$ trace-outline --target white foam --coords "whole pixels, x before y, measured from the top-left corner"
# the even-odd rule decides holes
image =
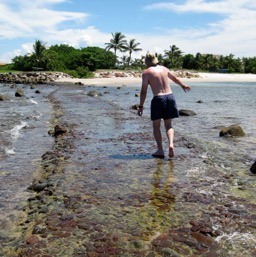
[[[30,99],[29,98],[29,102],[30,102],[37,105],[39,103],[35,101],[36,100]]]
[[[5,154],[8,155],[14,155],[15,153],[14,148],[10,149],[5,148],[7,149],[5,149]]]
[[[246,240],[246,241],[250,240],[254,243],[256,244],[256,238],[250,233],[243,233],[235,232],[231,234],[225,234],[221,235],[216,238],[216,241],[219,242],[224,239],[224,240],[235,241],[242,240]]]
[[[20,134],[20,130],[26,126],[27,126],[27,123],[25,122],[21,122],[21,123],[20,125],[16,125],[13,129],[11,129],[10,133],[11,131],[11,135],[13,139],[13,140],[17,140]]]
[[[36,112],[34,116],[32,116],[32,119],[36,120],[40,120],[41,116],[42,118],[42,113],[37,113],[36,115]]]

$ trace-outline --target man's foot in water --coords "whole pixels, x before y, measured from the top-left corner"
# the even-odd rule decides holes
[[[165,157],[164,154],[163,150],[157,150],[156,152],[152,154],[153,157],[158,158],[164,158]]]
[[[173,147],[169,147],[169,156],[170,158],[174,157],[174,151]]]

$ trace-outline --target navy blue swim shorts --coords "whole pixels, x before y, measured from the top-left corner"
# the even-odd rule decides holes
[[[160,95],[154,96],[152,100],[151,101],[151,120],[164,119],[171,119],[179,117],[179,114],[175,99],[173,93],[165,95]]]

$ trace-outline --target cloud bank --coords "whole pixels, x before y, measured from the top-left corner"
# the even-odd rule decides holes
[[[228,0],[218,1],[188,0],[178,4],[169,1],[165,2],[159,2],[141,7],[141,12],[148,15],[153,14],[161,16],[162,12],[178,15],[188,14],[192,21],[188,20],[186,26],[181,27],[169,25],[167,20],[165,27],[153,27],[153,25],[150,33],[136,30],[136,17],[134,20],[134,32],[120,31],[129,39],[135,38],[137,42],[141,43],[140,47],[144,50],[136,55],[144,54],[148,50],[153,50],[159,53],[169,49],[170,45],[174,44],[180,48],[184,54],[207,53],[228,55],[232,53],[237,57],[256,57],[256,37],[254,32],[256,25],[256,2],[253,0]],[[103,26],[99,27],[89,25],[88,21],[92,14],[78,11],[68,11],[67,8],[61,8],[62,5],[72,3],[65,0],[15,0],[11,1],[7,0],[0,0],[0,9],[1,13],[0,20],[0,62],[9,62],[15,55],[23,55],[32,51],[32,46],[36,38],[47,43],[48,46],[55,44],[60,44],[64,43],[78,48],[89,46],[95,46],[104,47],[104,44],[110,40],[112,31],[106,31]],[[213,14],[219,17],[212,22],[205,23],[200,26],[193,26],[193,17],[199,14]]]

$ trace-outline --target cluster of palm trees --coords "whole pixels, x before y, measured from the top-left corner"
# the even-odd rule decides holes
[[[204,54],[198,53],[194,56],[195,55],[189,54],[183,55],[183,52],[175,45],[170,45],[169,50],[165,50],[163,54],[156,54],[160,63],[165,66],[169,68],[176,69],[182,69],[205,70],[211,71],[226,70],[229,72],[249,72],[256,73],[256,68],[255,66],[256,62],[256,58],[234,58],[233,53],[227,56],[208,54]],[[131,57],[132,53],[138,51],[143,50],[137,46],[141,45],[133,39],[128,42],[127,41],[124,36],[121,32],[112,33],[112,38],[109,43],[105,43],[106,46],[105,50],[109,50],[113,49],[117,60],[117,51],[124,52],[129,52],[129,57],[124,56],[120,59],[122,60],[118,63],[122,66],[130,66],[131,63],[136,66],[140,66],[143,65],[143,56],[139,59],[132,61]]]
[[[129,52],[129,56],[127,57],[124,56],[122,60],[123,62],[126,61],[127,61],[128,65],[129,66],[132,59],[132,56],[131,58],[133,52],[141,51],[142,49],[138,47],[141,44],[135,41],[135,39],[131,39],[131,40],[127,42],[126,37],[120,32],[114,32],[116,33],[112,33],[112,37],[109,43],[105,43],[106,47],[106,51],[107,50],[113,49],[116,57],[117,59],[117,50],[121,52]]]
[[[163,54],[157,54],[158,59],[161,64],[169,68],[174,69],[205,70],[211,71],[222,70],[227,70],[230,72],[235,72],[256,73],[256,57],[252,58],[234,58],[233,53],[227,56],[197,53],[196,55],[189,54],[183,55],[182,51],[175,45],[170,45],[169,49],[165,50]],[[134,38],[128,41],[124,35],[120,32],[113,33],[109,43],[105,43],[106,47],[100,51],[97,49],[91,49],[89,56],[87,53],[88,62],[92,62],[93,60],[102,58],[101,63],[107,59],[110,60],[110,56],[112,61],[106,66],[116,67],[121,69],[129,67],[136,68],[140,68],[144,66],[143,56],[139,59],[132,60],[132,56],[133,52],[142,51],[142,50],[139,46],[140,44]],[[47,70],[52,69],[60,69],[63,65],[63,58],[68,60],[72,59],[79,63],[78,57],[84,52],[77,50],[77,54],[74,48],[71,55],[64,56],[64,53],[57,53],[53,47],[47,49],[45,43],[40,40],[36,40],[33,46],[34,51],[30,54],[25,56],[18,56],[13,59],[14,66],[18,70],[24,70],[37,69]],[[128,52],[128,56],[124,56],[120,58],[117,57],[117,51],[124,52]],[[76,66],[86,67],[85,63]],[[111,54],[107,57],[103,52]],[[64,44],[63,47],[67,47]],[[113,50],[113,53],[109,50]],[[69,66],[67,69],[71,69]]]

